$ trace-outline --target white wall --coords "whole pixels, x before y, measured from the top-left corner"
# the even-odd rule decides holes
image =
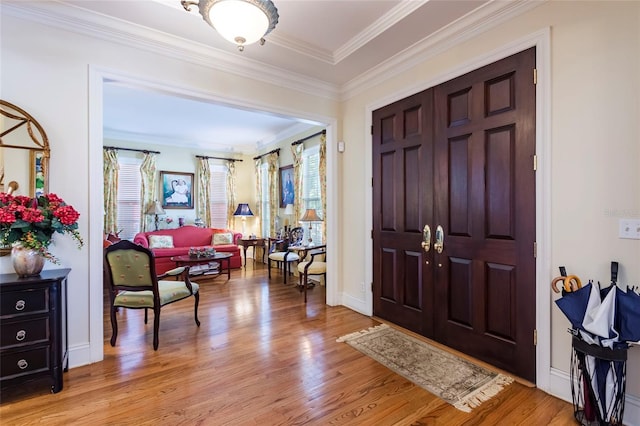
[[[343,156],[342,181],[364,191],[343,191],[340,203],[342,212],[361,211],[361,206],[369,203],[367,196],[371,176],[368,121],[372,107],[379,107],[450,78],[468,62],[480,58],[532,34],[550,28],[550,83],[550,99],[546,99],[548,109],[540,112],[550,118],[550,137],[537,143],[549,147],[550,157],[541,167],[550,168],[549,206],[546,226],[550,228],[550,246],[542,249],[549,267],[538,277],[538,287],[551,298],[549,283],[560,264],[584,278],[609,283],[609,261],[616,260],[621,264],[620,284],[640,284],[640,241],[618,239],[617,222],[621,216],[640,218],[640,124],[640,2],[548,2],[527,13],[422,62],[408,71],[396,73],[383,82],[344,102],[342,106],[342,137],[348,144]],[[362,249],[362,242],[368,240],[371,221],[369,216],[343,214],[341,224],[344,230],[341,251],[350,254],[350,266],[342,274],[346,304],[353,306],[369,306],[367,295],[361,292],[360,285],[370,277],[371,264],[370,253]],[[550,365],[561,373],[568,373],[571,347],[567,321],[557,308],[551,304]],[[640,395],[640,351],[631,349],[629,353],[627,391],[632,397]],[[362,153],[368,150],[369,156],[362,162]]]
[[[79,252],[70,238],[56,238],[52,251],[61,261],[61,266],[73,268],[69,278],[69,338],[71,367],[101,360],[103,339],[102,326],[101,201],[102,197],[102,129],[100,103],[95,107],[96,98],[101,98],[101,85],[92,80],[104,75],[121,75],[129,79],[147,82],[151,85],[226,101],[230,104],[239,104],[323,123],[334,123],[338,105],[324,97],[318,97],[244,78],[238,77],[180,60],[133,48],[128,44],[112,43],[47,26],[7,14],[0,9],[0,72],[0,97],[23,108],[37,119],[48,134],[51,146],[50,191],[57,193],[80,212],[79,230],[85,239],[86,246]],[[237,183],[248,192],[238,196],[254,199],[252,184],[242,179]],[[240,175],[254,168],[251,159],[245,158],[238,170]],[[0,258],[0,267],[3,272],[12,271],[9,258]],[[48,263],[47,268],[56,267]]]

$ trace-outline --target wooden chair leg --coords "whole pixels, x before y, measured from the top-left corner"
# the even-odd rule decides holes
[[[116,312],[117,308],[112,306],[111,309],[110,315],[111,319],[112,331],[112,336],[110,340],[111,347],[115,347],[117,337],[118,333],[118,329],[116,316]]]
[[[303,282],[304,292],[304,302],[306,305],[307,301],[307,287],[308,287],[307,283],[308,279],[307,275],[307,271],[305,269]]]
[[[268,278],[271,279],[271,260],[272,259],[268,258]]]
[[[195,321],[198,327],[200,326],[200,322],[198,318],[198,314],[199,298],[199,292],[198,292],[194,294],[195,302],[194,315],[195,313]]]
[[[160,312],[160,307],[154,307],[154,325],[153,344],[154,350],[157,350],[159,345],[159,335],[158,337],[159,332]],[[145,307],[145,311],[146,313],[146,309]]]

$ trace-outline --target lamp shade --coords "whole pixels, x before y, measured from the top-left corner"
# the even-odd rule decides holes
[[[234,216],[253,216],[253,214],[248,204],[246,203],[239,203],[236,210],[234,213]]]
[[[285,208],[284,214],[287,215],[293,215],[294,211],[293,206],[293,204],[287,204]]]
[[[307,209],[301,219],[298,220],[301,222],[320,222],[324,220],[318,216],[316,210],[314,209]]]
[[[156,201],[150,204],[145,213],[149,215],[160,215],[165,214],[165,212],[162,207],[160,202],[156,200]]]

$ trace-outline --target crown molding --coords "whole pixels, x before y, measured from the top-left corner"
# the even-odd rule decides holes
[[[511,2],[495,1],[486,4],[411,46],[341,86],[341,101],[347,100],[421,63],[498,25],[541,5],[548,0],[516,0]]]
[[[176,141],[175,137],[168,137],[157,135],[142,134],[133,132],[125,132],[107,128],[103,128],[103,137],[110,140],[141,144],[150,144],[154,145],[175,147],[180,145],[180,141]],[[228,154],[235,154],[250,155],[256,152],[254,144],[233,144],[197,142],[189,141],[190,147]]]
[[[334,52],[333,57],[334,65],[345,59],[372,40],[428,2],[430,0],[414,0],[401,2],[396,5],[387,13],[378,19]]]
[[[286,88],[332,100],[338,100],[340,95],[338,86],[330,83],[244,57],[240,58],[216,48],[118,19],[101,15],[62,3],[50,2],[56,5],[55,11],[48,3],[23,3],[3,4],[1,13],[49,26],[112,42],[189,62],[194,64]],[[64,9],[63,13],[57,9]]]
[[[336,65],[357,51],[369,42],[425,4],[429,0],[415,0],[407,2],[400,2],[395,6],[386,14],[378,19],[346,43],[333,52],[325,49],[321,49],[290,36],[285,36],[274,33],[270,34],[267,42],[269,42],[319,61],[332,65]]]
[[[224,72],[327,99],[342,101],[349,99],[431,58],[504,22],[543,4],[549,0],[515,0],[511,1],[492,1],[471,12],[437,32],[419,41],[364,73],[340,86],[247,58],[241,58],[216,48],[118,19],[90,12],[80,8],[55,1],[46,2],[2,3],[2,13],[45,25],[136,48]],[[335,55],[327,51],[321,51],[306,43],[271,34],[268,41],[321,61],[334,64],[352,54],[355,50],[423,4],[424,0],[402,2],[386,15],[336,51]]]

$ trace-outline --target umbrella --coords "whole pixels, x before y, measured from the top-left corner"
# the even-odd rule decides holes
[[[619,333],[619,340],[625,342],[636,342],[640,341],[640,296],[632,289],[628,287],[626,292],[619,290],[616,295],[616,310],[618,314],[616,316],[615,328]]]
[[[554,302],[570,321],[575,337],[573,346],[577,357],[576,362],[582,377],[582,383],[579,383],[584,400],[583,414],[587,420],[594,420],[596,415],[599,420],[620,419],[624,405],[624,390],[626,363],[626,351],[629,342],[640,341],[640,296],[628,287],[626,292],[617,287],[617,264],[612,263],[611,285],[605,288],[591,282],[582,288],[571,288],[569,292],[566,285],[562,297]],[[553,281],[553,288],[562,276]]]
[[[555,301],[556,304],[569,320],[571,323],[573,329],[577,330],[582,329],[582,323],[585,317],[586,312],[591,293],[591,289],[593,285],[590,281],[587,285],[575,291],[569,292],[563,292],[563,297]]]

